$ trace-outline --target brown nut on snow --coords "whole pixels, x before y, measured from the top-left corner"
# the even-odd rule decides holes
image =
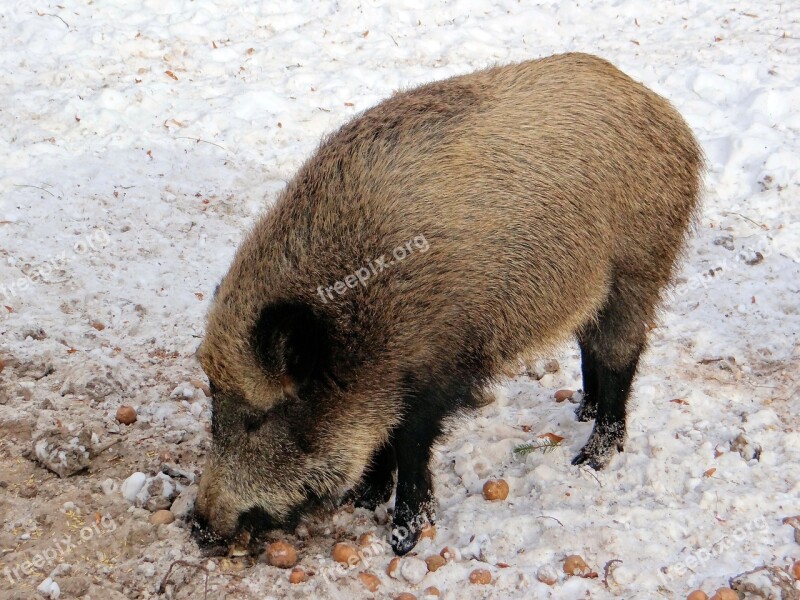
[[[297,554],[295,549],[288,543],[281,541],[277,541],[268,545],[265,551],[267,562],[272,566],[285,569],[293,567],[297,562]]]
[[[447,560],[440,555],[431,555],[425,559],[426,564],[429,572],[434,572],[446,564],[447,564]]]
[[[126,425],[131,425],[137,421],[137,414],[135,409],[131,406],[126,405],[122,405],[117,409],[116,414],[116,420],[120,423]]]
[[[331,556],[332,556],[333,560],[341,564],[352,566],[358,564],[360,560],[359,552],[351,543],[341,542],[334,545]]]
[[[716,592],[711,598],[711,600],[739,600],[738,593],[733,590],[729,588],[719,588]]]
[[[358,577],[362,584],[371,592],[376,592],[381,583],[381,582],[377,575],[368,571],[366,571],[359,574]]]
[[[150,523],[156,525],[166,525],[171,523],[175,521],[175,517],[170,510],[158,510],[151,514],[149,518]]]
[[[501,501],[507,499],[509,492],[509,485],[504,479],[490,479],[484,483],[482,492],[485,499],[489,501]]]
[[[443,558],[449,562],[456,561],[460,559],[460,552],[458,549],[451,546],[446,546],[441,550],[440,554]]]
[[[687,596],[687,600],[708,600],[707,594],[701,590],[694,590]]]
[[[420,531],[420,540],[426,538],[430,539],[434,539],[436,535],[436,529],[435,525],[429,524],[425,524]]]
[[[393,557],[390,561],[387,567],[386,572],[388,576],[398,580],[398,573],[401,559],[398,557]]]
[[[557,391],[556,390],[554,397],[557,402],[563,402],[567,400],[573,396],[575,392],[569,389],[562,389]]]
[[[294,567],[289,575],[289,580],[291,584],[299,584],[305,582],[307,579],[307,575],[305,571],[302,567]]]
[[[475,584],[482,585],[486,585],[491,583],[492,579],[491,573],[487,570],[483,569],[475,569],[470,573],[469,578],[470,583]]]

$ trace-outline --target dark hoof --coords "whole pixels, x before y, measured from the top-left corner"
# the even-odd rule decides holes
[[[586,465],[591,467],[596,470],[600,470],[606,466],[610,461],[615,453],[623,451],[624,427],[612,426],[598,430],[597,425],[586,444],[572,461],[572,465]]]
[[[423,529],[435,523],[435,513],[432,500],[420,505],[416,512],[408,507],[395,507],[390,543],[395,553],[399,556],[406,555],[417,543]]]
[[[607,464],[608,460],[597,456],[589,452],[588,453],[585,448],[580,451],[578,455],[574,457],[571,464],[574,465],[586,465],[596,470],[600,470]]]
[[[413,549],[418,542],[421,532],[420,530],[404,526],[395,525],[392,530],[390,541],[394,553],[398,556],[403,556]]]

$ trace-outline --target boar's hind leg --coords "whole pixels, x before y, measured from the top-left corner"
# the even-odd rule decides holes
[[[353,492],[354,500],[357,507],[373,510],[379,505],[388,501],[394,490],[394,476],[396,468],[396,459],[394,449],[391,444],[386,443],[379,449],[358,485]]]
[[[598,372],[599,366],[596,359],[592,354],[589,345],[583,339],[579,339],[579,343],[581,352],[581,365],[583,384],[583,397],[581,403],[575,412],[576,416],[579,421],[588,421],[594,419],[597,413],[597,406],[599,390]]]
[[[607,300],[596,321],[580,333],[585,392],[588,396],[577,411],[578,418],[590,416],[593,408],[596,412],[594,429],[587,443],[573,460],[573,464],[587,464],[596,469],[602,468],[610,459],[615,451],[622,451],[626,429],[626,405],[641,353],[645,347],[646,335],[645,323],[652,311],[652,303],[648,302],[646,290],[638,289],[636,285],[626,285],[626,281],[617,279]]]

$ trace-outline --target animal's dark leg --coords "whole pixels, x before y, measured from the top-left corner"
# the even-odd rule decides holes
[[[574,459],[572,464],[587,464],[598,470],[606,465],[616,451],[622,451],[626,430],[626,405],[640,356],[646,345],[646,323],[652,313],[654,302],[652,291],[636,277],[623,277],[617,274],[604,308],[599,313],[597,323],[581,333],[582,366],[584,370],[584,383],[589,399],[586,416],[590,406],[596,406],[594,429],[587,443]],[[578,417],[585,416],[579,408]],[[593,386],[595,399],[591,399]]]
[[[469,406],[480,389],[470,380],[477,369],[471,364],[465,364],[463,369],[459,362],[450,374],[451,380],[440,380],[434,385],[416,380],[413,376],[407,377],[404,386],[406,390],[404,420],[392,433],[391,438],[397,462],[397,482],[392,534],[390,542],[396,554],[403,555],[410,551],[418,541],[422,528],[433,523],[435,502],[429,465],[432,445],[441,434],[443,419],[459,406]]]
[[[391,542],[394,552],[398,555],[404,555],[416,545],[423,527],[434,522],[434,498],[429,463],[431,456],[431,446],[440,433],[439,419],[429,421],[422,415],[409,415],[407,421],[396,430],[393,439],[397,459],[398,473]]]
[[[572,462],[574,464],[587,464],[596,469],[602,468],[610,459],[614,451],[622,451],[626,430],[626,405],[637,366],[639,356],[637,353],[636,358],[621,368],[600,368],[599,393],[596,410],[595,425],[589,440]]]
[[[597,358],[593,355],[588,343],[582,340],[578,340],[581,352],[581,363],[583,386],[583,397],[581,403],[575,412],[576,416],[579,421],[588,421],[596,418],[599,393],[599,377],[598,372],[600,368]]]
[[[389,500],[394,490],[394,476],[397,465],[394,449],[390,443],[385,443],[376,454],[358,486],[353,491],[352,495],[356,506],[372,510]]]

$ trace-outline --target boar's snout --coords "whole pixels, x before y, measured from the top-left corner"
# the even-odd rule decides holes
[[[224,554],[229,546],[241,533],[246,532],[255,539],[261,533],[284,526],[284,522],[276,518],[260,505],[253,504],[254,498],[238,489],[235,482],[225,476],[226,472],[212,459],[207,465],[200,482],[198,494],[191,523],[192,533],[199,547],[208,555]]]

